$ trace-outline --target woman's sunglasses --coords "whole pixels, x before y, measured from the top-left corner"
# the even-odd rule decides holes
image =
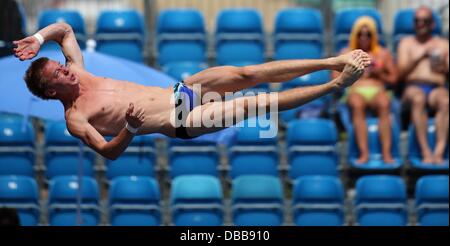
[[[361,38],[363,36],[370,38],[372,38],[372,33],[370,32],[360,32],[357,34],[358,38]]]

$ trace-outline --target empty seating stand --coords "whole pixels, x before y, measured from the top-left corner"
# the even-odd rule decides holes
[[[153,177],[155,176],[156,158],[155,146],[154,139],[149,136],[135,136],[131,142],[128,147],[118,159],[113,161],[109,160],[107,162],[107,167],[106,176],[108,180],[112,180],[117,177],[124,176],[142,176]]]
[[[13,116],[0,117],[0,175],[19,175],[32,176],[34,175],[35,151],[35,132],[31,123],[26,118]]]
[[[72,28],[75,34],[78,43],[81,49],[85,49],[86,47],[87,36],[84,19],[78,11],[74,10],[51,9],[47,9],[42,11],[38,19],[38,30],[42,29],[49,25],[56,23],[65,23],[69,24]],[[50,41],[43,46],[42,49],[60,49],[59,45],[55,41]]]
[[[233,142],[229,149],[230,177],[235,178],[242,175],[250,175],[254,174],[278,176],[279,156],[276,136],[262,138],[265,131],[268,135],[271,128],[277,128],[274,122],[266,120],[261,121],[255,120],[258,118],[254,118],[244,122],[241,127],[237,128],[237,133]]]
[[[79,180],[77,176],[60,176],[52,179],[49,183],[49,198],[48,202],[49,224],[52,226],[94,226],[99,225],[100,221],[99,192],[98,184],[93,178],[84,176]]]
[[[215,177],[204,175],[185,175],[175,178],[172,183],[171,199],[172,223],[177,226],[219,226],[223,224],[223,191],[219,179]]]
[[[72,136],[69,132],[64,121],[56,121],[46,123],[45,140],[45,156],[46,178],[50,180],[54,177],[58,176],[75,175],[81,174],[84,176],[94,176],[94,166],[95,156],[93,152],[89,149],[78,139]]]
[[[275,32],[274,36],[275,40],[275,60],[296,59],[317,59],[322,57],[323,51],[323,23],[322,16],[318,10],[303,8],[296,8],[292,9],[287,9],[280,11],[277,15],[275,22]]]
[[[289,169],[289,174],[290,178],[295,179],[301,176],[310,175],[323,175],[338,176],[338,158],[336,145],[338,139],[336,126],[331,120],[321,119],[308,119],[306,120],[301,120],[293,121],[288,125],[287,138],[287,150],[290,168]]]
[[[449,226],[449,179],[448,175],[434,175],[432,176],[424,176],[417,182],[415,196],[415,203],[418,220],[418,225],[425,226]]]
[[[157,226],[161,224],[160,200],[161,198],[159,185],[155,179],[149,177],[139,176],[123,176],[114,179],[111,183],[109,194],[109,200],[110,222],[112,226]]]
[[[97,42],[96,50],[103,53],[141,63],[144,59],[143,57],[145,38],[146,40],[146,34],[143,19],[140,13],[134,10],[111,10],[101,12],[97,21],[97,27],[95,35],[95,38]]]
[[[227,9],[220,12],[217,18],[216,41],[216,61],[217,65],[226,65],[243,66],[263,63],[265,60],[265,49],[264,34],[262,20],[260,13],[253,9],[242,8],[238,9]]]
[[[356,184],[355,211],[355,216],[357,225],[364,226],[406,226],[408,222],[407,210],[407,199],[405,183],[401,177],[385,175],[374,175],[372,176],[365,176],[359,179]]]
[[[181,175],[193,175],[191,174],[205,175],[218,176],[219,155],[217,146],[215,142],[204,141],[171,139],[169,143],[169,166],[170,170],[169,172],[171,179]]]
[[[39,223],[40,210],[39,203],[39,196],[38,185],[34,179],[26,176],[0,176],[0,208],[11,208],[16,210],[18,214],[19,220],[21,226],[37,226]]]
[[[183,80],[192,75],[206,68],[207,58],[206,32],[203,15],[198,10],[192,9],[169,9],[161,12],[158,18],[157,27],[157,60],[160,67],[167,73],[178,80]]]
[[[233,180],[232,185],[232,202],[233,224],[239,226],[281,226],[284,220],[283,216],[283,189],[280,181],[277,177],[262,175],[248,175],[244,176],[241,176]]]
[[[293,199],[292,203],[293,209],[293,219],[295,224],[299,226],[340,226],[344,225],[344,189],[342,184],[338,177],[326,176],[303,176],[294,181],[294,188],[292,193]]]

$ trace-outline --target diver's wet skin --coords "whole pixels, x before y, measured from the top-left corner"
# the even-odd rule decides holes
[[[33,62],[25,76],[26,83],[31,92],[42,99],[57,99],[64,105],[67,127],[71,134],[81,139],[90,147],[108,159],[117,159],[130,143],[134,135],[161,133],[168,136],[186,139],[217,131],[229,126],[225,124],[211,126],[204,120],[213,117],[215,122],[232,122],[237,123],[251,115],[266,113],[265,109],[278,112],[295,108],[329,93],[341,90],[352,85],[363,75],[364,71],[370,64],[370,56],[361,50],[357,50],[332,58],[313,60],[295,60],[279,61],[243,67],[224,66],[207,69],[188,78],[169,89],[157,87],[148,87],[125,81],[121,81],[95,76],[84,69],[83,58],[71,27],[66,24],[61,23],[48,26],[33,36],[14,42],[18,46],[15,50],[17,57],[22,60],[32,59],[38,53],[43,42],[51,40],[59,43],[66,58],[66,66],[45,58],[41,58]],[[213,92],[223,98],[230,93],[235,93],[268,81],[278,84],[319,70],[334,70],[342,73],[336,78],[322,85],[293,89],[277,93],[238,97],[231,100],[217,102],[202,99]],[[104,139],[105,134],[115,136],[109,143]],[[201,94],[192,89],[197,86],[201,87]],[[193,105],[193,101],[201,101],[200,105]]]

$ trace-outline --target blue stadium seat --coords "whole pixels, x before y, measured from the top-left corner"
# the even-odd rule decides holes
[[[233,180],[232,185],[232,201],[233,221],[234,225],[241,226],[281,226],[283,223],[283,190],[282,185],[279,179],[273,176],[257,175],[249,175],[247,176],[241,176]]]
[[[404,37],[408,35],[415,35],[415,25],[414,23],[415,9],[402,9],[395,13],[393,28],[393,47],[394,53],[396,53],[400,40]],[[435,27],[433,31],[433,35],[442,35],[442,22],[437,12],[433,12],[433,16],[435,23]]]
[[[170,177],[174,178],[181,175],[194,175],[192,174],[218,176],[219,154],[216,142],[202,141],[191,140],[171,139],[169,145],[169,155]]]
[[[34,179],[26,176],[0,176],[0,207],[13,208],[17,210],[21,226],[37,226],[39,222],[39,217],[40,211],[38,199],[39,199],[38,185]]]
[[[86,33],[85,23],[83,18],[79,12],[75,10],[48,9],[42,11],[38,19],[38,30],[42,29],[45,27],[54,23],[58,23],[63,22],[69,24],[72,28],[74,32],[79,45],[81,49],[85,49],[86,47],[87,36]],[[41,49],[60,49],[59,45],[55,42],[49,42],[44,45]]]
[[[301,226],[342,226],[344,223],[344,188],[339,178],[328,176],[305,176],[295,179],[293,191],[293,219],[296,225]]]
[[[203,175],[186,175],[175,178],[172,183],[171,198],[172,223],[177,226],[219,226],[223,224],[223,213],[222,209],[223,194],[221,185],[219,179],[215,177]]]
[[[407,199],[405,183],[401,177],[385,175],[375,175],[373,176],[366,176],[359,179],[356,185],[355,210],[357,223],[361,226],[407,226]]]
[[[379,39],[380,44],[384,45],[382,18],[380,14],[376,9],[368,8],[357,8],[353,9],[346,9],[338,12],[336,15],[334,20],[335,50],[336,53],[340,52],[342,49],[348,46],[349,36],[351,32],[354,22],[360,17],[364,16],[368,16],[372,17],[376,21],[378,29]]]
[[[34,176],[35,147],[34,145],[35,137],[35,133],[32,124],[26,118],[20,117],[12,117],[7,116],[0,118],[0,175],[15,175]]]
[[[448,175],[440,175],[438,176],[427,176],[423,177],[417,182],[416,189],[416,207],[418,218],[418,225],[425,226],[449,226],[449,179]]]
[[[45,134],[46,139],[45,148],[45,157],[46,173],[45,173],[47,180],[57,176],[74,175],[78,175],[81,163],[82,165],[82,174],[85,176],[94,176],[94,167],[95,155],[85,147],[81,148],[80,140],[72,136],[68,131],[64,121],[56,121],[54,122],[47,122]],[[81,153],[80,153],[81,149],[85,150]],[[80,158],[82,153],[82,158]]]
[[[143,19],[140,13],[134,10],[114,10],[101,12],[97,22],[97,28],[95,36],[97,43],[96,50],[103,53],[123,58],[137,62],[143,62],[143,47],[145,40],[145,28]]]
[[[112,226],[157,226],[161,224],[160,207],[159,203],[161,198],[159,184],[155,179],[147,177],[131,176],[127,177],[123,176],[115,179],[111,182],[109,193],[110,219]]]
[[[167,69],[175,69],[173,67],[178,70],[187,66],[190,66],[199,68],[204,67],[204,63],[206,63],[207,52],[206,47],[206,34],[203,14],[197,10],[193,9],[169,9],[161,12],[158,19],[157,26],[157,43],[158,55],[157,59],[160,66]],[[190,65],[182,65],[187,62]],[[190,72],[189,70],[185,72]]]
[[[280,112],[280,117],[283,123],[287,124],[292,121],[300,119],[315,119],[325,117],[330,114],[329,110],[329,106],[331,102],[332,98],[331,96],[324,96],[301,106],[293,109]]]
[[[265,61],[265,54],[264,34],[262,20],[260,13],[253,9],[241,8],[236,9],[227,9],[220,12],[217,18],[216,40],[217,64],[220,65],[225,65],[242,66],[254,64],[259,64]]]
[[[172,77],[178,81],[183,81],[188,78],[195,74],[200,72],[207,68],[207,66],[203,64],[194,63],[190,62],[181,62],[183,63],[178,63],[169,65],[162,68],[162,71]]]
[[[257,121],[258,118],[253,118],[244,122],[241,127],[237,127],[237,132],[234,140],[229,149],[230,176],[234,179],[235,178],[242,175],[267,175],[278,176],[278,170],[279,156],[277,142],[277,136],[272,137],[262,138],[260,134],[268,132],[271,127],[277,129],[277,125],[272,122],[267,120],[263,121]]]
[[[293,121],[288,124],[287,137],[287,148],[290,167],[289,175],[293,180],[300,176],[309,175],[328,175],[335,176],[339,174],[337,168],[338,162],[337,150],[336,146],[338,138],[336,126],[333,121],[324,119],[306,119]]]
[[[280,116],[283,122],[287,123],[295,119],[302,118],[319,118],[322,114],[327,113],[327,109],[332,99],[332,95],[326,95],[304,105],[300,107],[293,109],[281,112]],[[323,70],[302,76],[291,81],[286,82],[282,84],[281,89],[282,91],[294,88],[301,86],[311,86],[323,84],[329,82],[331,79],[331,75],[329,71]]]
[[[49,216],[49,224],[52,226],[75,226],[79,225],[86,226],[94,226],[98,225],[100,221],[99,202],[99,189],[96,180],[90,177],[83,176],[82,179],[81,186],[77,176],[59,176],[49,181],[49,198],[48,202]],[[78,209],[81,213],[77,213]],[[78,200],[79,197],[81,201]]]
[[[408,159],[413,168],[427,170],[449,170],[449,146],[447,141],[447,146],[445,154],[445,162],[441,165],[431,165],[422,163],[422,156],[420,147],[418,143],[416,133],[412,123],[409,128],[408,137]],[[436,133],[435,120],[431,118],[428,122],[427,131],[427,140],[431,149],[434,150],[436,141]]]
[[[117,160],[111,161],[107,161],[107,166],[106,177],[110,180],[120,176],[141,176],[154,177],[155,175],[156,158],[154,138],[147,136],[135,136],[132,141],[128,147],[124,152]]]
[[[288,82],[282,83],[282,90],[285,90],[301,86],[314,86],[326,83],[330,81],[331,79],[331,75],[330,71],[324,70],[320,70],[322,71],[319,71],[304,75],[293,80]]]
[[[352,168],[358,169],[373,170],[394,170],[399,168],[403,165],[403,161],[401,157],[399,148],[400,138],[400,130],[398,126],[395,121],[392,121],[391,133],[391,141],[392,145],[391,152],[395,162],[391,164],[385,163],[382,158],[381,145],[378,126],[378,118],[366,118],[368,135],[369,157],[369,161],[364,164],[357,164],[356,161],[359,157],[359,150],[357,146],[355,135],[353,128],[349,131],[348,158],[348,162]]]
[[[318,10],[305,8],[291,8],[280,11],[277,15],[275,22],[275,32],[274,36],[275,40],[275,60],[296,59],[317,59],[322,57],[323,49],[322,38],[323,40],[323,21],[321,13]]]

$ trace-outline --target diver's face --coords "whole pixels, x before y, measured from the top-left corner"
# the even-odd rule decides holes
[[[49,60],[45,65],[42,71],[42,76],[44,76],[48,82],[48,88],[46,93],[50,96],[54,98],[58,94],[65,94],[71,91],[73,87],[77,86],[79,83],[79,79],[77,75],[72,71],[71,71],[69,67],[63,65],[55,61]]]
[[[367,26],[363,26],[360,30],[357,35],[358,39],[358,47],[361,49],[365,51],[369,51],[370,50],[372,41],[373,35],[369,28]]]
[[[50,83],[50,85],[73,85],[78,84],[79,80],[77,75],[71,71],[68,67],[61,64],[55,61],[49,60],[51,61],[48,61],[43,69],[43,76],[45,76]]]

